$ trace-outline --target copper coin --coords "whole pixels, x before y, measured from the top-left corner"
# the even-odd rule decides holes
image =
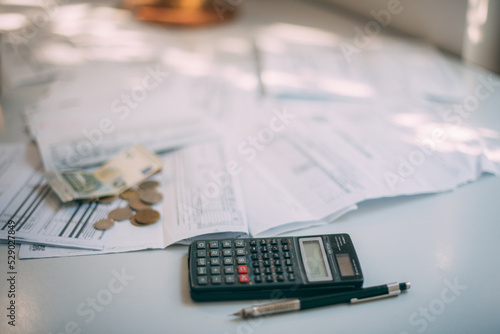
[[[135,216],[135,220],[139,223],[143,224],[148,225],[156,223],[159,219],[161,214],[157,211],[152,209],[145,209],[137,212]]]
[[[139,196],[142,201],[143,202],[152,205],[159,203],[163,198],[162,194],[153,190],[148,190],[150,191],[145,191],[141,192],[140,196]]]
[[[160,185],[158,181],[150,180],[149,181],[145,181],[140,184],[139,187],[140,189],[145,191],[149,190],[153,190],[157,188]]]
[[[115,221],[122,221],[130,218],[133,216],[133,212],[130,208],[126,207],[122,208],[117,208],[113,210],[108,213],[108,218],[112,219]]]
[[[94,223],[93,227],[98,230],[106,230],[114,226],[114,220],[109,218],[105,218],[100,220],[95,223]]]
[[[151,208],[149,205],[142,202],[139,196],[135,197],[129,201],[129,207],[135,211],[137,211],[145,209],[149,209]]]
[[[98,201],[102,204],[109,204],[115,201],[118,197],[117,195],[110,195],[112,196],[108,196],[100,197]]]
[[[140,224],[136,221],[135,216],[135,215],[130,218],[130,223],[135,226],[142,227],[147,225]]]
[[[129,200],[139,195],[139,191],[136,189],[128,189],[126,190],[120,194],[120,198],[121,198],[128,201]]]

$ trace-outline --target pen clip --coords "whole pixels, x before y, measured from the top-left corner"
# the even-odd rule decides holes
[[[350,303],[354,304],[371,301],[399,295],[402,292],[399,288],[399,284],[397,283],[391,283],[387,284],[388,289],[388,293],[386,294],[381,295],[372,297],[362,298],[351,298]]]

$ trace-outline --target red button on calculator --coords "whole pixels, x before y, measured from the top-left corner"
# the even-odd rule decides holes
[[[248,269],[246,265],[239,265],[238,268],[238,273],[240,274],[244,274],[248,273]]]
[[[246,274],[243,274],[239,275],[239,282],[242,283],[248,283],[249,281],[249,276]]]

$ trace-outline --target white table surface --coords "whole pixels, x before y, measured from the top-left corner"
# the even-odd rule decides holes
[[[166,249],[107,255],[17,261],[16,327],[7,326],[7,246],[0,244],[0,333],[257,333],[500,333],[500,242],[500,178],[485,174],[477,181],[444,193],[378,200],[361,203],[358,209],[325,226],[303,230],[292,235],[322,234],[346,232],[350,234],[355,244],[365,277],[365,287],[396,281],[411,281],[412,289],[398,297],[359,305],[340,305],[246,321],[233,318],[229,314],[250,305],[252,301],[205,303],[194,303],[189,296],[187,273],[187,246],[174,246]],[[201,33],[196,29],[181,33],[194,40],[208,34],[220,35],[253,27],[259,24],[277,21],[307,25],[348,33],[357,22],[321,8],[290,1],[260,1],[245,3],[242,18],[231,23],[210,28]],[[0,143],[26,141],[20,116],[21,109],[39,94],[40,86],[4,92],[1,101],[6,126],[0,132]],[[487,126],[500,132],[500,89],[489,99],[482,101],[479,108],[466,122],[474,126]],[[115,278],[115,272],[124,272],[129,278],[121,285]],[[474,79],[474,70],[458,65]],[[470,79],[467,85],[472,92],[477,82]],[[90,311],[97,297],[107,305],[97,302],[94,311]]]

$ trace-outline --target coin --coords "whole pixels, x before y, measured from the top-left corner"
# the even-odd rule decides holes
[[[108,204],[113,202],[119,197],[116,195],[110,195],[112,196],[108,196],[100,197],[98,201],[102,204]]]
[[[122,208],[117,208],[113,210],[108,213],[108,218],[112,219],[115,221],[122,221],[130,218],[133,216],[133,212],[130,208],[126,207]]]
[[[147,190],[151,190],[155,189],[160,185],[158,181],[150,180],[142,182],[139,186],[140,189],[145,191]]]
[[[128,189],[126,190],[120,194],[120,198],[124,199],[125,200],[129,200],[139,195],[139,191],[136,189]]]
[[[135,215],[130,218],[130,223],[135,226],[142,227],[142,226],[146,226],[147,225],[140,224],[136,221],[135,216]]]
[[[100,220],[95,223],[94,223],[93,227],[98,230],[106,230],[114,226],[114,220],[109,218],[105,218]]]
[[[139,196],[142,201],[143,202],[151,205],[159,203],[163,198],[162,194],[157,192],[153,190],[148,190],[150,191],[145,191],[141,192],[140,196]]]
[[[135,220],[139,223],[146,225],[149,225],[155,223],[159,220],[161,214],[157,211],[152,209],[145,209],[137,212],[135,216]]]
[[[152,208],[148,205],[142,202],[139,196],[137,196],[130,200],[128,204],[129,204],[129,207],[135,211],[137,211],[145,209],[149,209]]]

